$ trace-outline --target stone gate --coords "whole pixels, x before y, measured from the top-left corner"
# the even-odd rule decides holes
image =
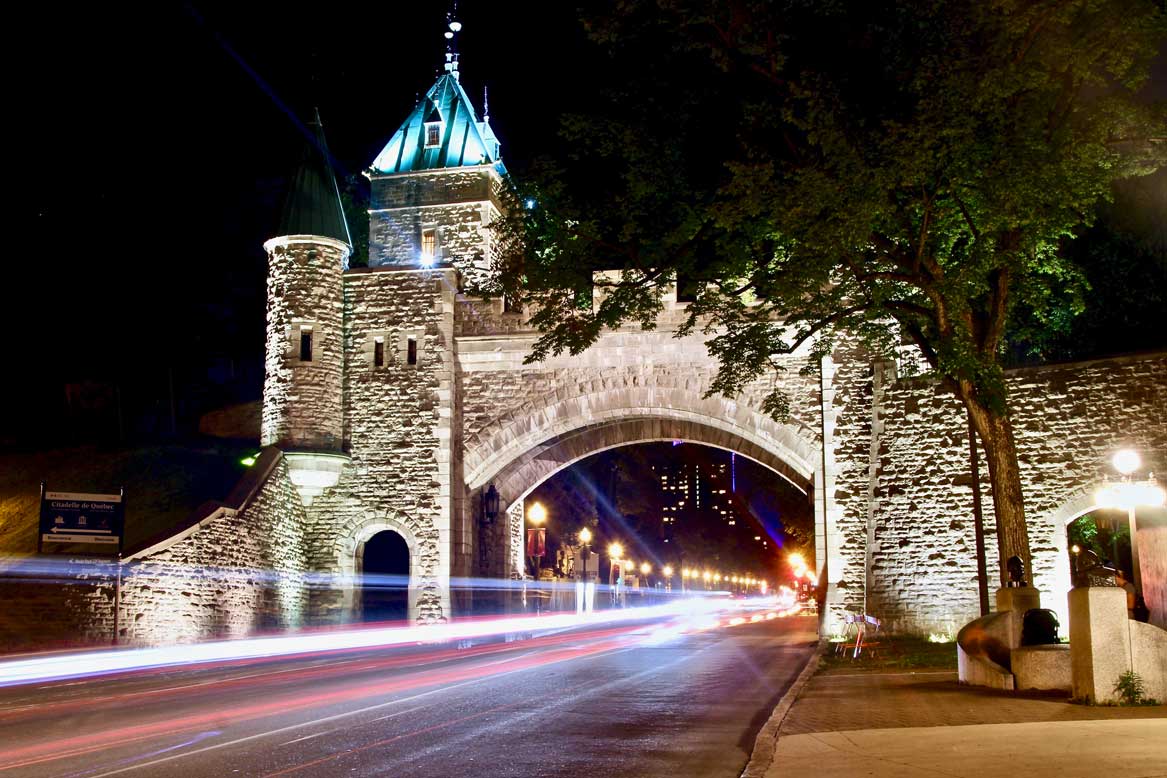
[[[563,467],[602,450],[641,442],[680,439],[727,449],[757,461],[807,495],[815,516],[816,562],[827,587],[828,631],[844,610],[866,610],[898,631],[950,633],[978,613],[967,430],[957,402],[927,379],[900,379],[895,363],[875,363],[845,344],[815,365],[805,352],[784,358],[786,370],[732,398],[705,395],[716,369],[699,337],[674,338],[686,305],[668,295],[656,331],[607,331],[585,354],[524,364],[536,335],[522,313],[462,294],[463,282],[489,272],[490,224],[499,214],[503,170],[497,138],[462,90],[454,67],[439,78],[372,164],[369,267],[348,268],[351,243],[319,120],[285,210],[280,234],[265,244],[269,257],[266,372],[261,435],[265,451],[252,474],[226,503],[208,507],[170,535],[131,552],[118,621],[124,641],[143,643],[242,634],[257,628],[346,622],[360,618],[359,577],[364,545],[380,531],[400,534],[409,550],[409,615],[420,622],[455,618],[466,605],[451,596],[452,578],[512,578],[522,571],[522,501],[530,491]],[[1091,496],[1106,475],[1109,454],[1121,445],[1137,448],[1152,470],[1167,462],[1167,354],[1012,371],[1008,378],[1028,512],[1035,584],[1047,594],[1047,605],[1063,611],[1069,579],[1064,524],[1092,507]],[[1160,512],[1140,521],[1145,590],[1159,592],[1154,618],[1164,624],[1167,518]],[[791,400],[790,420],[779,424],[760,412],[761,400],[776,380]],[[98,588],[85,600],[95,622],[111,621],[113,591]],[[493,485],[503,505],[496,518],[483,515],[481,494]],[[997,570],[992,515],[986,511],[990,571]]]

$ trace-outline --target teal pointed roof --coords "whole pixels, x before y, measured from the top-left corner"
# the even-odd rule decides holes
[[[318,110],[310,124],[313,134],[311,139],[306,140],[300,164],[292,179],[280,221],[278,235],[314,235],[336,239],[352,246],[352,241],[341,203],[339,191]]]
[[[488,122],[479,120],[474,108],[455,75],[447,73],[439,77],[373,162],[373,171],[388,174],[495,164],[501,165],[499,143]],[[437,124],[439,128],[439,144],[426,148],[426,124]]]

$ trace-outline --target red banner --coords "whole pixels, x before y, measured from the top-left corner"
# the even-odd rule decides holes
[[[545,556],[545,528],[528,528],[527,533],[526,555],[529,557],[541,557]]]

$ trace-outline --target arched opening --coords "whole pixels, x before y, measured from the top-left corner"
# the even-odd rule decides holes
[[[1057,509],[1047,514],[1045,519],[1053,525],[1052,539],[1053,564],[1050,573],[1036,575],[1036,585],[1043,593],[1043,605],[1056,610],[1062,623],[1068,625],[1067,594],[1072,586],[1072,567],[1076,545],[1080,553],[1090,549],[1105,563],[1118,565],[1129,575],[1133,575],[1132,550],[1128,519],[1125,511],[1116,511],[1097,504],[1095,497],[1098,488],[1082,488]],[[1132,579],[1148,609],[1150,623],[1167,629],[1167,508],[1146,506],[1137,508],[1137,546],[1140,562],[1137,580]]]
[[[592,441],[582,434],[540,449],[537,456],[520,459],[513,468],[504,469],[492,483],[505,498],[504,508],[479,540],[496,548],[480,548],[484,563],[497,559],[508,547],[513,555],[504,570],[484,564],[478,574],[488,577],[520,577],[567,583],[583,578],[607,585],[620,578],[638,596],[703,589],[728,590],[743,596],[762,587],[793,586],[789,557],[797,552],[811,567],[804,571],[807,599],[814,595],[816,544],[814,493],[810,483],[795,484],[772,456],[765,464],[729,446],[736,441],[718,439],[720,446],[685,438],[668,438],[658,422],[647,431],[623,424],[623,435],[606,434]],[[624,550],[623,564],[617,577],[609,549],[614,542]],[[543,555],[531,557],[530,532],[539,532],[543,541],[534,545]],[[529,515],[536,505],[543,519],[535,529]]]
[[[363,547],[361,563],[361,620],[368,622],[381,621],[404,621],[409,615],[410,552],[406,539],[396,532],[385,530],[376,533],[366,541]]]

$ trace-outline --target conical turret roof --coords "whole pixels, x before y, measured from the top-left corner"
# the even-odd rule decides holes
[[[312,137],[306,141],[301,162],[292,178],[279,225],[279,235],[314,235],[336,239],[353,246],[341,203],[339,191],[318,110],[311,125]]]
[[[480,120],[455,74],[447,73],[441,75],[373,162],[373,171],[388,174],[495,164],[501,168],[499,143],[488,123]],[[438,127],[437,143],[427,143],[427,125]]]

